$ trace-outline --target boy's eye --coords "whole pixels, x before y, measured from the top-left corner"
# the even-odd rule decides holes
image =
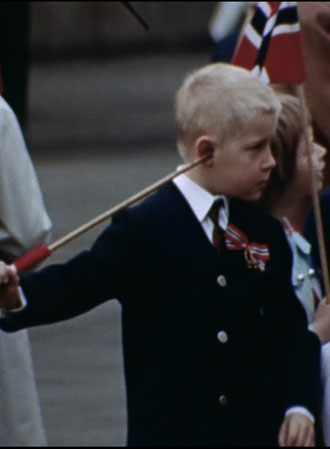
[[[269,141],[264,140],[262,141],[257,142],[249,147],[251,148],[249,149],[254,150],[258,150],[264,148],[268,142]]]

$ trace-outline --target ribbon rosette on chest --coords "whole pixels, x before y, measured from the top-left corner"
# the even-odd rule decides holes
[[[240,230],[233,225],[229,224],[225,233],[225,243],[226,247],[230,250],[244,250],[244,255],[247,265],[249,269],[257,269],[261,271],[265,271],[266,262],[270,259],[270,255],[268,246],[264,244],[260,244],[255,242],[249,242],[247,236]]]

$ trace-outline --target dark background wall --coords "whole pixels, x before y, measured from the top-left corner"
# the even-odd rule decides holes
[[[216,2],[69,2],[28,2],[12,1],[10,2],[0,2],[0,59],[3,82],[3,95],[14,110],[23,128],[26,126],[27,116],[26,106],[27,102],[29,67],[32,61],[39,61],[87,57],[98,58],[108,58],[132,52],[156,50],[181,51],[188,48],[196,48],[210,44],[207,26]],[[150,27],[147,32],[143,27],[124,5],[129,3]]]
[[[208,38],[207,25],[216,2],[128,2],[142,16],[149,26],[148,33],[129,12],[124,6],[122,2],[96,2],[31,2],[31,48],[35,56],[44,57],[84,53],[96,54],[102,52],[116,51],[120,52],[139,48],[143,50],[163,46],[175,48],[182,46],[203,45]]]

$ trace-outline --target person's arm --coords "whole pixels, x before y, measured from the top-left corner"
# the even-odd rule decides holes
[[[269,324],[269,330],[274,335],[278,353],[283,364],[279,369],[280,383],[283,387],[283,396],[286,412],[279,431],[278,438],[280,446],[313,446],[315,437],[314,420],[319,417],[320,371],[320,339],[315,333],[308,330],[307,316],[300,302],[296,296],[291,282],[292,264],[292,253],[284,233],[285,240],[281,246],[281,238],[277,239],[277,247],[273,249],[274,257],[280,249],[281,270],[284,276],[279,277],[277,282],[272,283],[273,287],[272,292],[276,299],[270,303],[272,320]]]
[[[288,375],[290,372],[287,394],[288,392],[288,406],[279,431],[278,438],[279,445],[282,447],[288,447],[305,446],[310,447],[315,445],[315,418],[317,414],[317,410],[316,405],[318,397],[318,388],[314,388],[314,382],[316,385],[319,377],[318,373],[320,368],[319,363],[319,356],[320,340],[318,334],[313,331],[308,331],[297,335],[287,341],[288,345],[292,349],[288,352],[289,364],[293,369],[288,369]],[[313,357],[304,357],[309,353]],[[299,339],[303,340],[301,345]],[[303,394],[309,391],[308,395]],[[315,381],[310,381],[313,377]],[[311,401],[313,395],[315,399]],[[295,332],[299,332],[298,328]],[[301,402],[299,398],[302,398]]]
[[[69,319],[84,313],[112,298],[122,300],[126,298],[133,286],[127,282],[127,272],[134,272],[130,263],[134,263],[134,250],[126,224],[127,211],[123,211],[119,216],[113,217],[112,224],[103,231],[90,250],[84,251],[69,260],[65,263],[49,265],[38,271],[21,275],[19,280],[19,284],[27,300],[26,307],[16,313],[2,313],[0,320],[0,328],[5,331],[12,332],[29,327],[53,323]],[[8,265],[1,263],[0,294],[0,308],[9,310],[16,309],[20,305],[17,277],[11,273]]]
[[[290,407],[286,413],[280,429],[278,442],[281,447],[302,446],[307,447],[311,447],[315,446],[315,420],[313,415],[304,407],[298,406],[296,407]],[[321,343],[325,343],[330,341],[330,305],[326,304],[325,299],[319,304],[318,315],[316,313],[314,320],[310,326],[309,324],[309,329],[317,335]]]

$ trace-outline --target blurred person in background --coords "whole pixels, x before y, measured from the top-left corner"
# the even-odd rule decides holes
[[[312,190],[309,163],[304,136],[304,127],[299,100],[294,96],[283,94],[278,94],[282,107],[276,132],[272,142],[272,151],[276,161],[276,165],[271,175],[270,180],[259,204],[271,214],[282,222],[293,255],[292,282],[296,294],[303,306],[312,329],[316,332],[322,342],[321,365],[322,372],[323,402],[322,415],[323,431],[318,425],[318,445],[324,438],[327,447],[330,443],[330,344],[322,336],[322,329],[326,327],[330,328],[330,306],[323,301],[321,285],[312,261],[311,252],[311,245],[302,235],[305,218],[312,203]],[[319,190],[322,188],[326,149],[314,142],[312,155],[318,183]],[[319,246],[316,238],[312,245]],[[312,140],[312,130],[310,126],[309,132]]]
[[[214,43],[214,51],[212,57],[212,61],[230,62],[232,58],[241,30],[242,25],[248,8],[248,2],[218,2],[212,15],[209,25],[209,33]]]
[[[51,223],[47,213],[45,207],[35,171],[25,143],[24,138],[15,114],[4,98],[0,96],[0,258],[10,263],[34,247],[38,241],[44,242],[48,239],[51,228]],[[34,375],[29,338],[27,329],[14,334],[0,333],[0,446],[46,446],[46,439]]]

